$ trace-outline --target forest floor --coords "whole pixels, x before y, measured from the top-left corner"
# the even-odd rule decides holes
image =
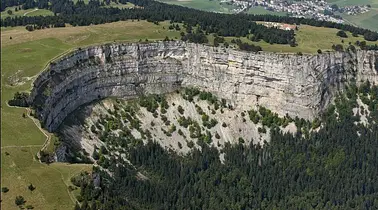
[[[2,186],[9,188],[9,192],[2,194],[1,209],[18,209],[14,202],[16,196],[21,195],[27,200],[26,204],[32,205],[37,209],[69,209],[74,206],[73,194],[67,191],[71,176],[83,170],[90,170],[91,165],[85,164],[74,164],[56,163],[48,165],[39,163],[35,156],[44,144],[46,137],[31,118],[21,116],[28,111],[22,108],[7,107],[7,101],[13,98],[14,93],[18,91],[31,91],[33,79],[42,71],[51,60],[80,47],[97,44],[115,42],[135,42],[141,40],[162,40],[167,36],[174,39],[180,39],[180,31],[168,31],[169,21],[162,22],[158,25],[144,21],[125,21],[119,22],[90,26],[45,29],[29,32],[23,27],[1,28],[1,71],[1,135],[2,156],[1,165],[2,175],[1,180]],[[315,53],[317,49],[330,49],[332,44],[341,43],[341,38],[336,36],[337,29],[318,28],[309,26],[301,26],[297,32],[298,47],[293,48],[287,45],[271,45],[264,42],[254,43],[262,46],[263,50],[278,52],[292,52]],[[358,40],[363,41],[363,37],[355,38],[348,33],[350,38],[345,39],[344,44]],[[32,184],[37,188],[32,192],[28,191],[27,185]],[[46,148],[53,148],[50,144]],[[39,10],[28,14],[37,13]],[[231,37],[226,39],[230,41]]]

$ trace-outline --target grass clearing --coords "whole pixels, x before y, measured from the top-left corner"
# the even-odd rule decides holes
[[[17,44],[1,48],[2,52],[2,60],[1,64],[2,74],[2,89],[1,114],[2,120],[1,124],[2,140],[2,146],[42,145],[45,137],[36,127],[31,119],[23,117],[23,113],[26,113],[26,109],[9,107],[6,102],[11,99],[16,91],[24,91],[30,89],[33,76],[40,72],[49,60],[53,58],[55,55],[60,54],[69,49],[69,45],[62,43],[57,40],[49,38],[51,39],[40,40]],[[13,80],[17,81],[13,87]]]
[[[213,12],[228,13],[233,13],[232,10],[234,7],[231,5],[226,4],[228,3],[221,3],[220,1],[216,0],[211,0],[213,1],[207,0],[158,0],[164,3],[177,5],[196,9]]]
[[[91,165],[79,164],[74,164],[56,163],[48,165],[41,164],[34,159],[34,155],[38,152],[39,148],[31,147],[33,148],[10,148],[2,149],[1,156],[2,173],[1,182],[3,187],[9,188],[9,192],[5,193],[2,193],[1,209],[5,209],[10,210],[15,209],[19,209],[14,202],[16,196],[20,195],[24,197],[26,201],[26,205],[30,205],[34,206],[34,209],[48,210],[55,209],[73,209],[74,205],[73,201],[70,200],[74,198],[73,194],[68,192],[67,188],[70,183],[70,178],[82,171],[91,171]],[[28,184],[32,184],[37,188],[31,192],[28,188]]]
[[[348,38],[343,38],[336,36],[338,29],[327,28],[321,27],[317,27],[305,25],[301,25],[296,33],[296,39],[298,46],[294,47],[290,47],[289,45],[280,45],[274,44],[272,45],[263,41],[257,42],[253,42],[244,37],[240,39],[245,42],[246,42],[261,46],[264,51],[279,52],[284,52],[295,53],[299,52],[306,53],[317,53],[317,50],[320,49],[324,51],[328,50],[332,51],[332,44],[343,44],[344,48],[348,47],[350,41],[353,45],[357,40],[364,41],[364,38],[361,36],[357,37],[353,37],[351,33],[346,31]],[[368,45],[378,44],[378,41],[374,42],[367,41]],[[229,42],[234,38],[228,37],[224,38]],[[344,40],[344,43],[341,41]]]
[[[278,12],[270,11],[265,9],[261,6],[257,6],[259,7],[255,7],[248,9],[249,10],[245,13],[250,14],[257,14],[262,15],[266,14],[282,16],[286,16],[288,14],[285,12]]]
[[[113,7],[121,9],[125,9],[134,8],[135,6],[135,5],[129,2],[126,3],[128,4],[124,4],[112,2],[108,5],[103,7],[109,8],[112,7]]]
[[[18,8],[18,6],[13,6],[15,7],[10,7],[6,8],[2,13],[1,11],[1,18],[3,19],[8,17],[25,16],[50,16],[54,15],[52,11],[44,9],[40,9],[34,8],[25,10],[21,10],[15,11],[16,8]],[[12,14],[10,15],[8,14],[8,10],[12,10]]]
[[[165,38],[165,36],[181,38],[178,31],[168,31],[169,21],[162,22],[158,25],[144,21],[134,21],[123,21],[98,25],[90,26],[55,28],[46,29],[29,32],[23,27],[14,27],[12,31],[6,28],[2,28],[1,38],[3,47],[10,45],[45,39],[55,39],[60,41],[64,44],[71,46],[71,48],[107,42],[120,41],[135,42],[140,40],[138,39],[160,40]]]

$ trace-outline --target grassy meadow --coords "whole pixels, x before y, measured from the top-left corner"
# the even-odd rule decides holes
[[[118,4],[114,2],[112,2],[108,5],[103,7],[114,7],[122,9],[126,8],[124,9],[134,8],[135,6],[135,5],[129,2],[126,3],[128,4],[124,4],[118,3]]]
[[[4,10],[6,11],[1,12],[1,18],[13,17],[20,16],[49,16],[54,15],[52,11],[44,9],[40,9],[32,8],[34,9],[21,10],[15,11],[16,6],[12,7],[9,7]],[[11,10],[12,12],[12,14],[10,15],[8,14],[8,10]]]
[[[159,0],[159,1],[164,3],[177,5],[196,9],[213,12],[228,13],[233,13],[232,10],[234,7],[225,3],[222,3],[218,0],[170,0]]]
[[[290,47],[289,45],[284,45],[270,44],[263,41],[257,42],[253,42],[244,37],[241,38],[242,41],[250,43],[256,45],[261,46],[264,51],[276,52],[289,53],[295,53],[300,52],[304,53],[313,54],[317,53],[317,50],[320,49],[324,51],[328,50],[332,51],[332,44],[342,44],[346,48],[349,44],[350,41],[353,45],[357,40],[364,41],[364,38],[361,36],[357,37],[353,37],[351,33],[346,31],[348,38],[343,38],[336,36],[337,29],[318,27],[311,26],[305,25],[301,25],[296,33],[296,39],[298,46],[294,47]],[[374,42],[368,42],[366,43],[370,45],[374,44],[378,44],[378,41]],[[231,37],[224,38],[229,42],[234,38]],[[214,40],[211,37],[210,40]],[[341,42],[344,40],[344,43]]]
[[[256,7],[254,7],[249,9],[246,13],[249,14],[256,14],[261,15],[259,14],[263,15],[267,14],[274,15],[282,16],[286,16],[288,14],[285,12],[276,12],[267,10],[260,6]]]
[[[40,148],[36,147],[19,147],[17,148],[2,148],[1,157],[2,180],[1,178],[2,187],[8,187],[10,190],[6,193],[2,193],[1,209],[14,210],[19,209],[15,204],[15,197],[20,195],[24,197],[26,201],[25,205],[32,205],[36,209],[44,209],[48,210],[57,209],[73,209],[75,200],[74,194],[76,191],[68,192],[68,186],[73,185],[69,182],[71,177],[83,171],[87,171],[91,170],[91,165],[81,164],[76,164],[56,163],[48,165],[39,163],[34,157]],[[29,184],[33,184],[36,188],[33,192],[28,189]]]

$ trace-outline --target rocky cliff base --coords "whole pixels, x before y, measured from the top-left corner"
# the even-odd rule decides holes
[[[262,107],[257,112],[253,109],[245,110],[233,106],[223,99],[219,99],[210,93],[191,88],[188,88],[180,91],[164,95],[150,95],[131,100],[115,99],[102,100],[80,108],[71,114],[62,125],[59,131],[62,143],[57,153],[58,161],[82,162],[89,161],[95,161],[94,152],[97,148],[105,147],[119,155],[125,152],[127,148],[140,144],[145,144],[149,141],[156,141],[165,149],[184,155],[194,148],[201,148],[201,144],[208,144],[221,151],[227,143],[249,145],[250,143],[262,145],[270,140],[270,128],[277,125],[283,132],[294,134],[297,130],[294,119],[287,117],[281,118],[277,115]],[[309,127],[307,131],[315,129]]]

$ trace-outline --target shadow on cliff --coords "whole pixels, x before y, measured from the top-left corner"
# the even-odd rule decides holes
[[[92,151],[94,146],[97,142],[92,136],[88,136],[87,129],[86,120],[88,120],[93,113],[93,109],[97,103],[101,102],[101,100],[97,100],[90,103],[81,106],[67,116],[63,122],[59,127],[56,132],[59,137],[60,143],[55,152],[56,154],[56,161],[60,162],[81,163],[93,163],[93,159],[89,157],[93,154],[90,154],[86,151]]]

